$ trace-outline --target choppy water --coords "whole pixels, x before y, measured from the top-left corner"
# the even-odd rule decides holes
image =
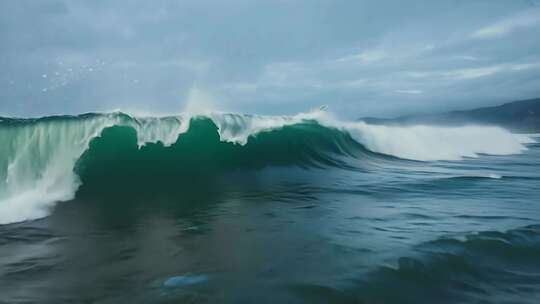
[[[327,126],[312,116],[274,119],[233,116],[193,120],[188,128],[179,118],[160,120],[137,120],[119,114],[37,120],[2,120],[1,124],[0,175],[4,180],[0,187],[0,277],[0,303],[444,303],[539,303],[540,297],[540,152],[539,137],[513,135],[497,128],[476,127],[448,128],[423,127],[394,129],[364,125]]]

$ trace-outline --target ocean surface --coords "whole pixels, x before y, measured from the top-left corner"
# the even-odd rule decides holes
[[[540,149],[540,135],[517,135],[497,127],[376,126],[358,122],[341,122],[322,110],[290,116],[263,116],[216,113],[162,117],[137,117],[122,113],[91,114],[30,119],[0,118],[0,303],[540,303]]]

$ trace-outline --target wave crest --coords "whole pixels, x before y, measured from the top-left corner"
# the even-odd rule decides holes
[[[290,165],[307,167],[322,166],[351,167],[345,158],[365,161],[370,157],[381,158],[377,153],[413,160],[454,160],[486,154],[500,155],[518,153],[526,149],[524,144],[532,141],[529,137],[512,134],[500,128],[475,126],[447,128],[424,126],[402,127],[376,126],[358,122],[340,122],[321,110],[292,116],[265,116],[215,113],[194,117],[187,115],[164,117],[134,117],[121,113],[95,114],[49,117],[38,119],[3,119],[0,124],[0,224],[45,217],[56,201],[72,200],[81,183],[112,174],[110,168],[123,164],[125,171],[147,176],[166,173],[176,175],[180,172],[209,172],[242,168],[252,169],[272,165]],[[131,162],[125,160],[130,156]]]

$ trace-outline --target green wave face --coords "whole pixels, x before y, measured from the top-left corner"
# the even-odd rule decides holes
[[[326,128],[313,122],[297,124],[258,134],[249,138],[245,145],[222,141],[219,136],[218,128],[209,118],[197,118],[192,120],[188,131],[180,135],[174,144],[167,146],[160,142],[147,144],[139,148],[135,129],[125,126],[116,126],[104,129],[101,135],[90,142],[89,148],[78,161],[75,169],[82,182],[81,192],[109,190],[124,188],[132,189],[133,185],[140,184],[146,187],[174,184],[180,187],[195,179],[202,180],[221,173],[242,170],[256,170],[269,166],[293,166],[305,168],[313,168],[332,167],[347,168],[351,166],[348,160],[371,154],[347,134],[334,129]]]
[[[179,119],[173,118],[136,120],[124,114],[118,113],[110,114],[87,114],[79,116],[67,116],[49,117],[38,119],[2,119],[0,123],[0,188],[0,224],[21,221],[46,216],[57,201],[64,201],[74,198],[75,192],[80,184],[79,178],[74,172],[75,163],[88,147],[91,140],[99,136],[104,129],[115,125],[131,127],[141,131],[143,141],[152,142],[161,139],[166,142],[169,137],[181,132],[183,125]],[[152,132],[142,132],[148,129]]]

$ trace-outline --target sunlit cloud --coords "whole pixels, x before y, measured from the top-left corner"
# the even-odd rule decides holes
[[[387,53],[381,50],[367,50],[369,51],[364,51],[360,53],[340,58],[337,59],[338,62],[350,62],[367,63],[371,63],[380,61],[386,58],[388,55]]]
[[[453,57],[458,60],[471,61],[478,61],[482,59],[477,58],[479,57],[468,55],[457,55]]]
[[[440,74],[443,76],[452,79],[460,80],[464,80],[478,78],[482,77],[489,76],[502,71],[505,68],[501,66],[491,66],[493,67],[472,68],[464,69],[460,69],[444,72]]]
[[[402,94],[417,95],[422,94],[423,92],[422,90],[412,89],[409,89],[405,90],[397,90],[394,92]]]
[[[477,31],[473,32],[471,36],[474,38],[491,38],[503,36],[511,33],[515,31],[531,27],[535,27],[540,25],[540,10],[536,9],[536,10],[527,11],[516,15],[498,22],[479,29]]]

